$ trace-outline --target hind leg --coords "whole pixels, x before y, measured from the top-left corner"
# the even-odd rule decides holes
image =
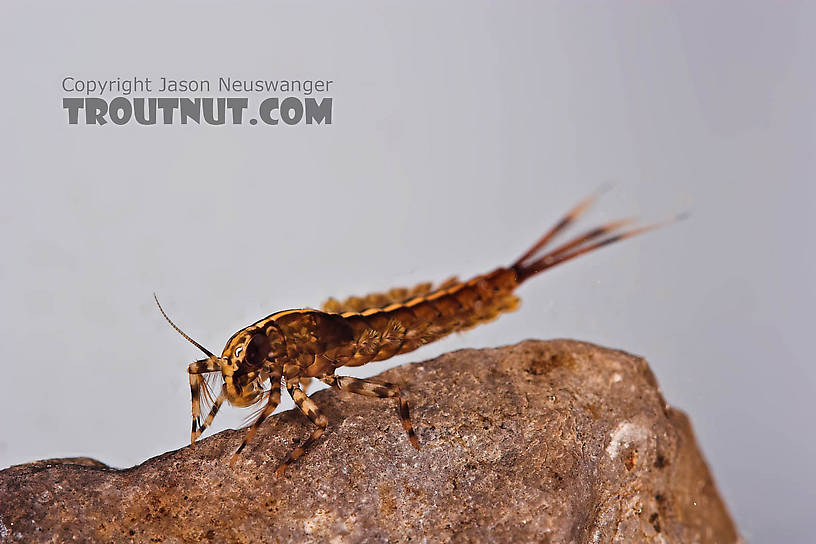
[[[345,376],[339,376],[334,375],[320,379],[325,383],[341,390],[370,397],[385,398],[394,398],[397,403],[399,416],[403,427],[406,432],[411,443],[416,449],[420,449],[420,445],[417,437],[414,431],[410,418],[408,402],[402,394],[400,388],[395,384],[387,382],[380,383],[372,381]]]

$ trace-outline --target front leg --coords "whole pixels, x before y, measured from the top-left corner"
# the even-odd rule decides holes
[[[297,379],[292,378],[292,383],[287,383],[287,388],[294,401],[297,406],[317,427],[313,432],[309,438],[291,452],[276,470],[276,475],[281,476],[287,467],[303,455],[324,432],[328,423],[326,416],[321,413],[318,406],[307,396],[298,383]]]
[[[198,430],[193,430],[191,440],[193,444],[199,438],[207,427],[211,424],[218,412],[226,397],[226,386],[222,385],[221,391],[213,403],[210,411],[203,423],[199,424]]]
[[[216,359],[206,359],[191,363],[188,367],[188,371],[192,402],[192,419],[191,444],[193,446],[200,433],[196,434],[200,425],[201,408],[200,403],[201,387],[207,387],[203,374],[220,371],[220,366]]]

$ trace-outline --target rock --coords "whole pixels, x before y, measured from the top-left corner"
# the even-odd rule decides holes
[[[423,447],[420,452],[412,448],[401,426],[393,402],[325,389],[312,397],[331,420],[325,436],[280,479],[273,474],[281,459],[312,430],[305,417],[291,410],[269,419],[231,470],[228,463],[242,436],[242,431],[226,431],[122,471],[85,458],[44,461],[11,467],[0,473],[0,542],[214,542],[237,543],[286,542],[578,542],[731,543],[741,541],[695,442],[688,418],[667,405],[645,360],[628,354],[574,341],[529,341],[505,348],[451,352],[431,361],[393,368],[377,378],[403,384],[411,404],[413,421]]]

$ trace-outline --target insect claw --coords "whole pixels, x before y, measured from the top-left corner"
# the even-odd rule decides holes
[[[191,440],[190,447],[194,447],[196,439],[201,435],[198,431],[197,433],[198,419],[196,418],[195,417],[192,421]]]
[[[288,465],[285,461],[279,465],[275,472],[276,476],[278,477],[282,477]]]

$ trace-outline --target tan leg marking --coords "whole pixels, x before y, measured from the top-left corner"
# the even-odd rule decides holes
[[[241,444],[231,458],[230,463],[230,468],[234,465],[239,455],[257,431],[259,427],[268,416],[272,414],[279,404],[281,399],[281,379],[280,366],[275,370],[273,370],[269,377],[271,381],[271,388],[268,395],[267,404],[261,412],[248,430]]]
[[[217,414],[222,404],[226,397],[226,387],[222,385],[222,389],[213,404],[210,411],[203,422],[196,431],[194,429],[191,437],[191,445],[195,443],[195,442],[212,422]]]
[[[300,445],[291,452],[276,470],[276,475],[281,476],[289,465],[305,454],[315,441],[321,437],[327,427],[328,421],[325,415],[320,412],[319,408],[305,393],[296,382],[287,385],[287,389],[298,407],[317,427],[310,436]]]
[[[400,387],[395,384],[387,382],[381,383],[345,376],[333,376],[321,379],[324,383],[342,390],[370,397],[385,398],[394,398],[397,403],[399,416],[403,427],[406,432],[411,443],[416,449],[420,450],[420,445],[417,437],[414,431],[410,418],[408,402],[402,394]]]
[[[188,367],[188,371],[192,402],[192,418],[191,445],[193,445],[198,436],[202,433],[196,434],[200,423],[200,403],[201,387],[205,385],[205,379],[202,374],[213,372],[220,371],[220,366],[214,361],[204,360],[191,363]]]

